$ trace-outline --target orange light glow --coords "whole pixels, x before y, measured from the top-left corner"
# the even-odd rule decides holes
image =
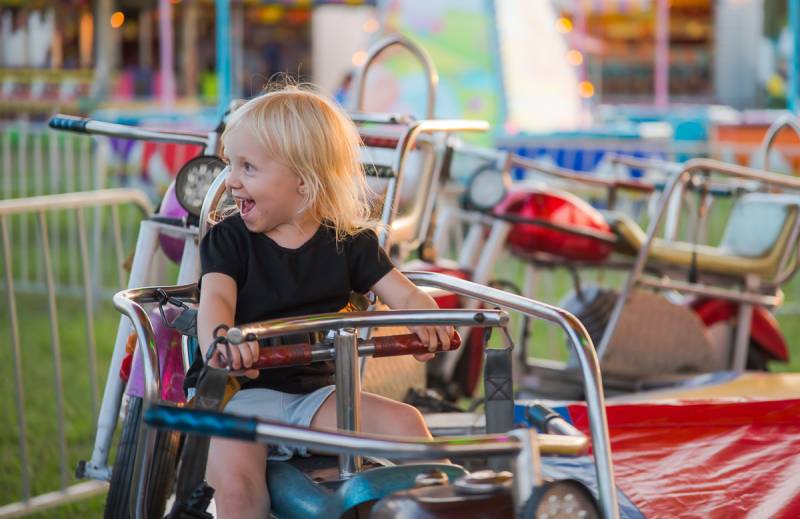
[[[578,92],[581,97],[587,99],[593,97],[595,92],[595,87],[591,82],[587,81],[581,81],[578,86]]]
[[[582,53],[578,50],[572,49],[567,52],[566,57],[567,61],[570,65],[577,66],[581,65],[584,62]]]
[[[360,67],[366,62],[367,58],[367,51],[361,50],[354,53],[352,57],[352,62],[353,66]]]
[[[121,11],[117,11],[112,14],[110,19],[110,23],[112,28],[116,29],[120,28],[123,24],[125,20],[125,16]]]
[[[558,32],[563,34],[571,32],[573,29],[573,25],[570,19],[564,17],[560,17],[556,22],[556,29]]]
[[[374,33],[378,31],[380,25],[378,20],[374,18],[370,18],[364,21],[363,28],[364,33]]]

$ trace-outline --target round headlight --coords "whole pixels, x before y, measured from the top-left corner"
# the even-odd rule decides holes
[[[470,207],[483,211],[487,211],[491,209],[501,202],[505,197],[507,193],[508,181],[508,177],[491,164],[482,166],[476,171],[475,171],[468,181],[466,189],[466,201]]]
[[[198,156],[186,162],[177,174],[175,185],[177,200],[192,216],[199,217],[204,198],[213,181],[226,166],[223,160],[215,156]]]

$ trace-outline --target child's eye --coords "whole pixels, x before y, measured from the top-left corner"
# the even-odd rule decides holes
[[[248,162],[244,162],[243,165],[243,169],[247,172],[251,172],[255,169],[254,168],[252,164]]]

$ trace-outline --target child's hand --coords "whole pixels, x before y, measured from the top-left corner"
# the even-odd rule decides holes
[[[208,365],[219,368],[224,368],[228,367],[227,351],[230,351],[231,359],[231,375],[243,375],[254,380],[259,374],[259,370],[255,369],[245,369],[250,367],[258,360],[260,347],[257,341],[250,341],[239,345],[229,345],[229,347],[223,344],[219,344]]]
[[[416,334],[431,353],[419,354],[413,354],[417,361],[424,362],[430,360],[435,356],[434,352],[441,343],[442,349],[446,351],[450,349],[450,343],[454,330],[452,326],[414,326],[409,328],[411,332]]]

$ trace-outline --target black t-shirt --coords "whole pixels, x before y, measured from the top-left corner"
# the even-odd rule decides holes
[[[236,325],[272,319],[338,311],[347,304],[351,291],[365,293],[394,267],[379,245],[376,234],[370,229],[336,243],[334,230],[322,224],[315,234],[297,250],[284,248],[265,235],[248,231],[238,212],[213,226],[200,244],[202,274],[216,272],[226,274],[235,280],[238,290],[234,321]],[[332,360],[303,366],[263,370],[257,379],[245,381],[242,388],[263,387],[290,393],[307,393],[334,382],[334,368]],[[203,363],[198,354],[187,375],[187,387],[193,387]]]

